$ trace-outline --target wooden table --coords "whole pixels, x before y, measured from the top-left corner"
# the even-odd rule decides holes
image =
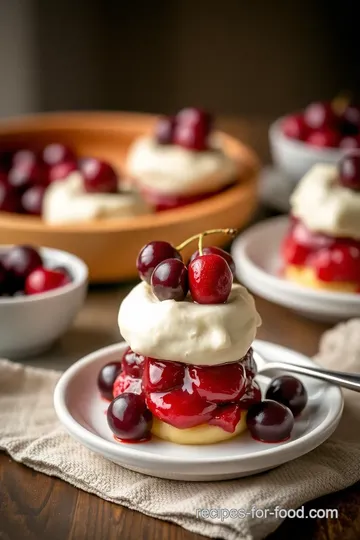
[[[60,480],[43,475],[14,462],[6,455],[0,453],[0,540],[30,539],[35,540],[92,540],[132,539],[157,540],[167,539],[178,540],[200,540],[204,537],[190,533],[178,527],[107,502],[73,487]],[[53,349],[41,357],[26,362],[31,365],[63,369],[82,356],[96,349],[118,341],[117,314],[119,304],[133,284],[119,286],[94,288],[90,290],[86,305],[78,317],[74,326]],[[339,508],[339,520],[328,522],[324,520],[287,520],[270,538],[274,540],[293,538],[315,538],[319,540],[354,540],[360,538],[360,483],[346,490],[311,502],[306,506],[313,508]],[[257,297],[257,307],[263,318],[263,325],[258,333],[259,338],[286,346],[312,356],[317,350],[319,338],[328,325],[312,322]],[[267,158],[266,125],[265,121],[238,122],[233,119],[222,122],[227,129],[252,143],[261,155]]]

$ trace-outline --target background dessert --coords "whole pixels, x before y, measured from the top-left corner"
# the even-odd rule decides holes
[[[126,163],[126,169],[129,175],[134,178],[136,185],[146,200],[157,210],[164,210],[186,205],[208,197],[224,189],[236,180],[237,166],[234,160],[224,152],[221,142],[221,137],[213,131],[213,119],[210,114],[200,109],[189,108],[179,111],[177,115],[159,118],[151,135],[143,136],[134,141],[130,148]]]
[[[347,154],[337,166],[320,164],[315,166],[302,180],[291,197],[292,224],[283,244],[282,252],[285,265],[284,273],[287,278],[309,287],[346,292],[360,292],[360,151],[352,151]]]

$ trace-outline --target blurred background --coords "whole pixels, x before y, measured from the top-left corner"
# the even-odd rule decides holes
[[[271,120],[285,112],[300,108],[312,100],[329,98],[345,88],[356,92],[360,87],[358,20],[356,16],[356,0],[343,0],[341,4],[324,0],[242,2],[238,0],[224,0],[220,2],[181,0],[153,0],[149,2],[134,0],[0,0],[0,116],[4,117],[36,111],[86,109],[130,110],[168,113],[186,105],[201,105],[221,115],[241,116],[249,120],[259,117]]]

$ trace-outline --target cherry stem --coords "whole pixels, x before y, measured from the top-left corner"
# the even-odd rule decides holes
[[[237,230],[232,228],[227,228],[229,229],[214,229],[208,230],[202,233],[199,233],[189,238],[182,243],[176,247],[177,251],[180,251],[189,244],[195,240],[199,240],[199,251],[202,250],[202,243],[203,237],[213,234],[225,234],[234,237],[236,236],[238,231]]]
[[[204,234],[201,234],[199,238],[198,247],[199,255],[202,256],[203,254],[203,242]]]

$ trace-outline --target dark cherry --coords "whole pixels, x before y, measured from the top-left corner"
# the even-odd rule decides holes
[[[63,179],[73,172],[78,170],[78,166],[76,160],[68,160],[57,164],[49,168],[48,173],[48,183]]]
[[[187,149],[197,151],[205,151],[208,147],[208,139],[212,126],[212,119],[210,114],[200,109],[192,108],[188,108],[178,112],[176,119],[176,124],[174,132],[174,143]]]
[[[137,258],[136,265],[141,279],[150,284],[151,282],[151,275],[158,264],[163,261],[170,258],[175,258],[182,261],[182,258],[180,254],[170,243],[163,241],[152,241],[144,246],[140,251]]]
[[[143,376],[142,379],[144,391],[148,393],[157,392],[164,392],[173,389],[173,388],[182,386],[185,374],[185,365],[181,363],[177,362],[164,361],[155,359],[149,357],[145,357]]]
[[[21,199],[21,203],[22,209],[25,213],[35,215],[41,215],[42,211],[42,206],[44,195],[46,190],[46,186],[36,185],[29,188],[22,194]]]
[[[265,400],[251,406],[248,410],[247,417],[247,426],[251,434],[256,439],[265,442],[280,442],[289,438],[294,425],[294,418],[292,413],[289,408],[273,400]]]
[[[193,300],[200,304],[218,304],[226,302],[230,294],[233,281],[233,275],[229,266],[225,259],[221,256],[216,254],[209,254],[200,256],[193,260],[189,265],[189,287]]]
[[[43,262],[39,252],[33,247],[25,245],[12,247],[3,257],[3,263],[8,273],[11,292],[14,293],[19,290],[24,290],[25,286],[25,282],[30,273],[42,266]]]
[[[24,290],[27,295],[30,295],[42,293],[50,291],[66,285],[70,282],[66,274],[58,271],[47,269],[43,267],[38,267],[30,273],[27,277],[25,281],[25,286]]]
[[[53,143],[46,145],[42,152],[42,160],[48,167],[52,167],[61,163],[72,161],[76,160],[75,154],[73,152],[70,148],[62,144],[58,143]]]
[[[81,160],[79,164],[84,180],[84,190],[90,193],[116,193],[118,189],[118,181],[116,172],[108,163],[96,158],[86,158]]]
[[[7,149],[4,149],[0,150],[0,172],[8,172],[12,165],[13,157],[13,151]]]
[[[235,270],[236,270],[234,261],[231,255],[221,248],[214,246],[210,246],[208,247],[204,247],[203,249],[203,253],[204,255],[213,254],[219,255],[224,258],[229,265],[230,268],[234,276],[235,274]],[[200,255],[198,250],[191,256],[190,261],[191,262]]]
[[[173,143],[175,124],[176,124],[176,120],[174,116],[161,116],[157,121],[155,127],[155,131],[154,135],[157,142],[163,145],[168,145]]]
[[[303,115],[295,115],[287,116],[283,121],[282,125],[283,133],[288,137],[294,139],[301,140],[305,140],[309,133],[309,129],[306,124]]]
[[[343,157],[340,162],[339,165],[340,183],[344,186],[353,190],[360,191],[360,150],[350,152]]]
[[[116,379],[122,369],[121,362],[115,362],[115,361],[107,364],[101,369],[98,375],[97,384],[99,390],[102,397],[107,400],[112,401],[113,397],[113,386]]]
[[[330,103],[314,102],[307,106],[304,112],[304,121],[306,125],[309,128],[313,130],[320,130],[326,128],[331,128],[336,126],[338,119]]]
[[[21,212],[21,203],[19,197],[19,195],[14,188],[10,186],[7,182],[5,174],[0,173],[0,211],[5,212]]]
[[[150,412],[146,407],[143,397],[137,394],[131,392],[118,395],[109,405],[107,413],[107,418],[108,424],[111,430],[117,438],[125,440],[138,440],[146,438],[149,435],[152,423],[152,416]]]
[[[320,130],[311,132],[306,139],[307,143],[313,146],[321,148],[334,148],[339,146],[340,140],[340,134],[336,131],[332,129],[326,127]]]
[[[122,357],[121,363],[123,372],[130,376],[134,378],[141,378],[143,372],[144,366],[144,360],[145,360],[144,356],[135,353],[129,346],[125,351]]]
[[[193,389],[202,397],[208,401],[219,404],[222,403],[237,401],[242,397],[245,392],[246,386],[246,376],[244,368],[241,362],[236,362],[227,364],[212,366],[197,366],[193,365],[188,367],[188,375],[187,380],[191,382]]]
[[[160,301],[171,300],[181,301],[185,298],[189,290],[188,281],[188,271],[186,265],[178,259],[174,258],[170,258],[159,263],[152,273],[151,280],[151,284],[153,293]]]
[[[208,422],[209,425],[213,425],[217,426],[221,428],[225,431],[232,433],[235,431],[236,427],[239,422],[241,418],[242,412],[241,408],[239,404],[228,404],[219,406],[215,411],[213,416]]]
[[[307,401],[307,393],[305,387],[299,379],[289,375],[283,375],[273,379],[267,388],[265,398],[281,403],[290,409],[294,416],[297,416],[305,408]]]

